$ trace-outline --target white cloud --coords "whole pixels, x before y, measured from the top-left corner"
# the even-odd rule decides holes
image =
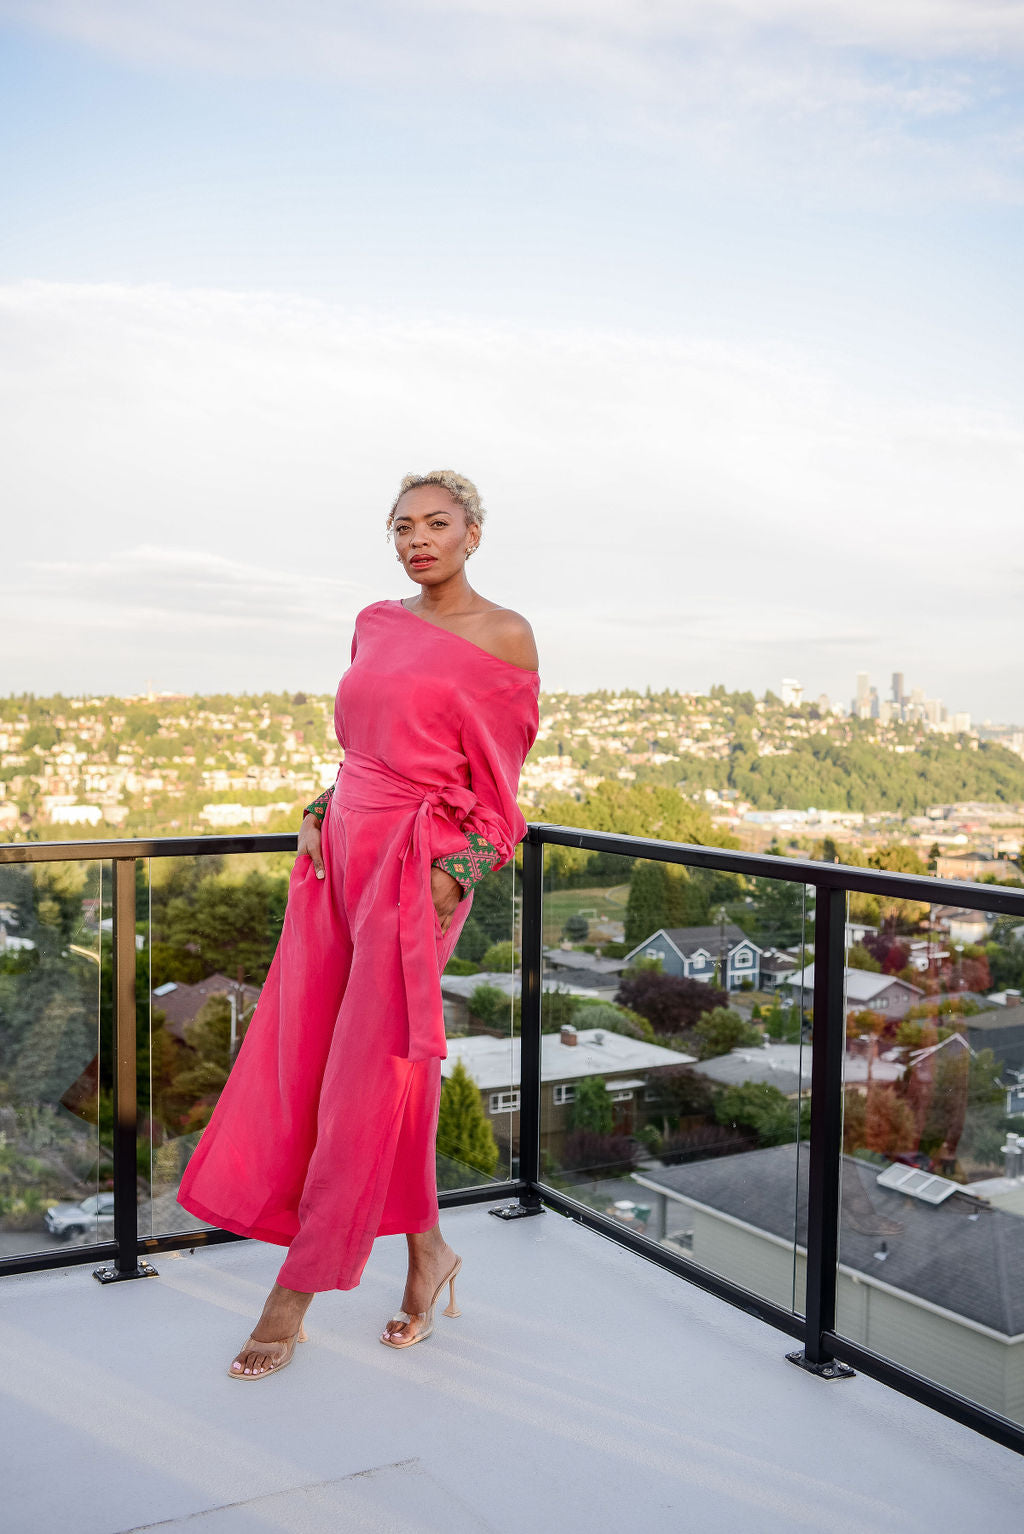
[[[153,674],[167,687],[332,685],[346,661],[350,615],[363,601],[408,590],[383,536],[384,516],[401,473],[448,462],[477,478],[491,513],[473,576],[487,593],[535,619],[547,685],[774,685],[786,673],[845,697],[856,669],[903,670],[959,708],[1024,717],[1013,627],[1019,623],[1020,575],[998,552],[1015,546],[1024,481],[1024,431],[981,406],[915,404],[854,387],[822,361],[802,354],[590,331],[547,333],[445,322],[410,324],[272,295],[28,284],[0,290],[0,403],[10,444],[0,464],[0,500],[13,511],[5,549],[4,688],[137,686]]]
[[[643,5],[601,0],[383,0],[374,5],[323,0],[164,0],[141,7],[136,0],[0,0],[0,16],[146,69],[260,79],[362,82],[395,94],[398,113],[415,103],[417,88],[428,83],[430,116],[503,110],[523,133],[568,124],[568,133],[634,140],[673,153],[685,145],[713,165],[727,163],[754,179],[766,169],[823,192],[841,182],[857,197],[969,195],[1015,201],[1021,194],[1019,74],[1024,54],[1024,7],[1016,0],[685,0],[651,0]]]

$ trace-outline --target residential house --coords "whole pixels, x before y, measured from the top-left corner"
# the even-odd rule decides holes
[[[1024,1288],[1018,1280],[1024,1266],[1024,1218],[971,1195],[957,1184],[898,1164],[882,1167],[849,1155],[843,1157],[836,1329],[846,1337],[1015,1420],[1024,1418]],[[807,1145],[785,1145],[703,1162],[634,1174],[634,1181],[663,1198],[658,1227],[663,1231],[667,1200],[686,1206],[690,1230],[688,1255],[703,1267],[730,1278],[788,1310],[803,1292],[807,1234]]]
[[[251,985],[241,984],[220,973],[216,973],[196,984],[168,981],[151,992],[154,1007],[164,1012],[166,1031],[180,1041],[185,1042],[185,1030],[195,1019],[206,1002],[218,996],[234,999],[237,1021],[247,1017],[258,1001],[260,989]]]
[[[850,968],[846,968],[845,975],[846,1007],[848,1011],[869,1010],[879,1012],[896,1019],[902,1019],[911,1007],[921,1001],[925,994],[923,990],[895,976]],[[809,1011],[813,1008],[814,962],[783,980],[779,990],[803,1010]]]
[[[541,1035],[541,1145],[558,1161],[571,1123],[571,1109],[578,1083],[586,1077],[602,1077],[613,1104],[615,1133],[634,1134],[646,1120],[646,1095],[651,1078],[666,1067],[691,1064],[696,1057],[620,1033],[598,1029],[576,1029],[567,1024],[557,1033]],[[461,1061],[480,1091],[483,1108],[499,1143],[518,1153],[519,1134],[521,1038],[506,1035],[500,1038],[484,1035],[448,1037],[448,1055],[441,1063],[442,1076],[450,1076],[457,1061]]]
[[[777,990],[785,978],[800,967],[800,961],[793,953],[775,948],[768,948],[761,953],[759,971],[759,989],[766,992],[773,992]]]
[[[718,985],[727,990],[737,989],[745,980],[757,989],[762,950],[733,923],[727,922],[722,925],[670,928],[660,928],[627,954],[624,961],[627,965],[639,958],[660,958],[665,973]],[[724,964],[725,979],[719,978]]]
[[[693,1065],[693,1071],[720,1086],[752,1084],[774,1087],[788,1097],[810,1093],[813,1052],[811,1045],[766,1042],[763,1047],[742,1047]],[[845,1054],[843,1076],[845,1086],[866,1089],[868,1081],[895,1082],[903,1075],[904,1066],[894,1060],[880,1060],[852,1048]]]
[[[957,1019],[956,1025],[961,1031],[965,1030],[967,1039],[975,1051],[990,1048],[1005,1073],[1024,1071],[1024,1006],[1011,1005],[989,1008],[978,1013]]]

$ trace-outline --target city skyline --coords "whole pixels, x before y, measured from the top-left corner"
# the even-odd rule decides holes
[[[893,658],[951,706],[1004,723],[1024,720],[1024,676],[1017,660],[1024,581],[1018,518],[1024,492],[1021,112],[1024,17],[1020,9],[913,0],[814,7],[801,0],[610,7],[602,0],[525,0],[515,8],[436,0],[427,5],[198,4],[0,0],[0,398],[4,409],[1,691],[137,693],[151,676],[166,690],[332,689],[344,665],[357,609],[411,591],[384,540],[384,517],[402,473],[448,463],[477,480],[490,514],[471,576],[487,596],[526,613],[537,631],[545,688],[776,689],[785,675],[846,701],[857,668],[887,681]]]

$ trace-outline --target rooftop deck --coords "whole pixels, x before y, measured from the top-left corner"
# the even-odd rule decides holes
[[[340,1530],[460,1533],[467,1531],[679,1529],[749,1534],[818,1530],[832,1534],[934,1534],[935,1529],[1018,1528],[1023,1477],[1019,1456],[868,1378],[826,1383],[785,1364],[785,1336],[555,1212],[515,1222],[497,1221],[482,1203],[444,1212],[443,1229],[465,1262],[457,1287],[462,1319],[438,1317],[434,1336],[402,1357],[378,1345],[379,1327],[400,1303],[406,1257],[402,1237],[379,1239],[359,1289],[319,1296],[310,1314],[310,1342],[282,1375],[241,1392],[225,1372],[279,1267],[280,1250],[246,1242],[156,1258],[160,1278],[101,1288],[82,1266],[10,1278],[0,1287],[5,1432],[4,1522],[16,1534],[121,1534],[155,1526],[201,1534],[336,1534]]]

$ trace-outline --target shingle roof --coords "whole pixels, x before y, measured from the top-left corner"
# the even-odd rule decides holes
[[[849,1001],[866,1001],[875,997],[894,985],[898,988],[904,988],[920,996],[925,996],[923,990],[902,980],[898,976],[848,967],[846,971],[846,994]],[[814,962],[804,969],[786,976],[784,984],[811,990],[814,984]]]
[[[1024,1219],[958,1191],[936,1208],[877,1185],[878,1166],[844,1155],[840,1233],[840,1264],[1013,1338],[1024,1333]],[[794,1199],[794,1181],[797,1174],[797,1147],[791,1144],[689,1165],[662,1168],[644,1173],[644,1179],[784,1239],[806,1247],[808,1154],[806,1144],[800,1144],[798,1196]],[[875,1257],[884,1239],[887,1254],[883,1261]],[[794,1232],[794,1201],[799,1211]]]
[[[562,1043],[560,1034],[543,1034],[541,1041],[541,1078],[543,1082],[575,1081],[588,1076],[602,1075],[611,1078],[626,1071],[630,1076],[662,1067],[694,1063],[694,1056],[608,1030],[591,1028],[577,1030],[577,1043],[572,1045]],[[457,1060],[462,1060],[468,1072],[481,1090],[507,1089],[518,1086],[520,1079],[521,1036],[459,1035],[447,1037],[448,1056],[441,1062],[442,1076],[450,1076]]]
[[[727,922],[721,928],[717,925],[665,928],[661,929],[680,951],[688,956],[701,947],[716,955],[723,938],[731,948],[739,943],[747,942],[760,952],[759,947],[734,923]]]

